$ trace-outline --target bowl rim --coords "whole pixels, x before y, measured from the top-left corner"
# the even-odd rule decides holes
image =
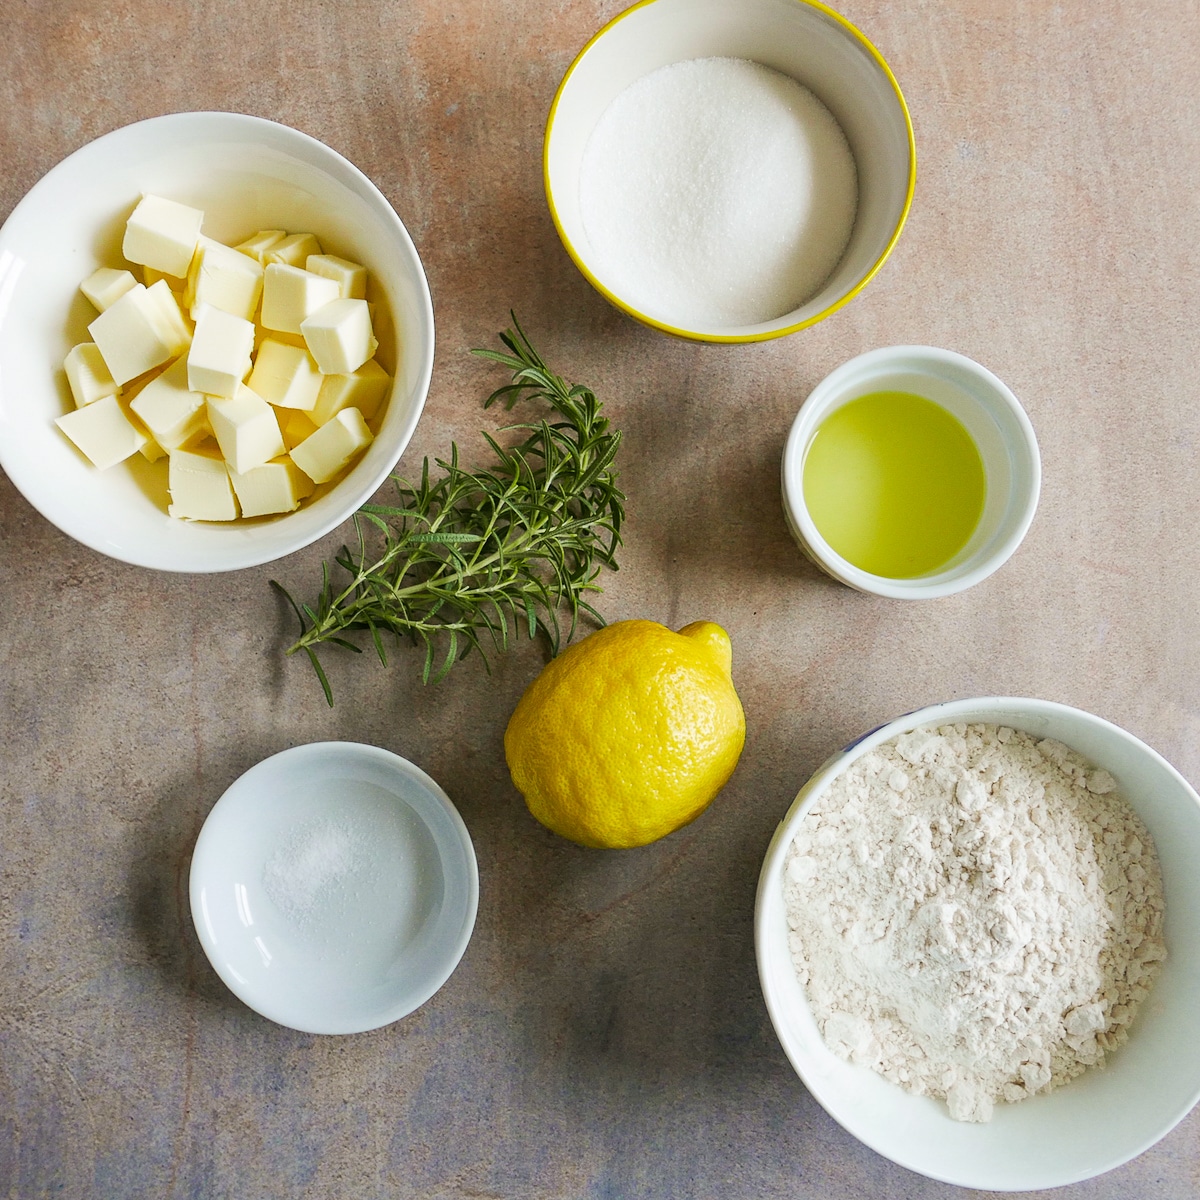
[[[209,811],[194,844],[189,871],[189,906],[195,933],[210,964],[223,983],[249,1009],[279,1025],[312,1034],[341,1035],[367,1032],[386,1026],[415,1012],[441,989],[459,965],[472,936],[478,912],[479,886],[478,866],[472,839],[460,813],[442,787],[419,767],[399,754],[368,743],[346,741],[319,741],[290,746],[255,763],[230,783]],[[202,898],[206,857],[217,852],[222,836],[212,819],[218,811],[246,801],[242,793],[256,781],[246,782],[253,776],[269,778],[282,759],[315,759],[345,753],[380,763],[396,774],[417,782],[448,818],[466,866],[466,900],[462,925],[454,941],[448,943],[436,970],[427,977],[415,1003],[397,1002],[379,1019],[339,1022],[331,1020],[297,1021],[297,1015],[270,999],[264,1000],[253,986],[228,969],[207,931]]]
[[[1041,489],[1041,456],[1033,424],[1016,395],[995,373],[964,354],[938,347],[914,344],[880,347],[858,355],[841,364],[818,382],[802,403],[791,426],[780,463],[785,515],[803,549],[833,578],[857,590],[892,599],[916,600],[937,599],[962,592],[986,579],[1007,562],[1021,545],[1036,515]],[[914,373],[935,374],[939,364],[959,369],[980,382],[1004,404],[1018,429],[1021,446],[1028,458],[1030,479],[1027,491],[1015,506],[1020,513],[1011,531],[972,569],[950,574],[939,573],[900,580],[870,573],[848,561],[830,546],[810,516],[803,494],[803,456],[812,432],[806,428],[811,410],[845,388],[846,378],[863,369],[884,368],[893,363]]]
[[[1162,1128],[1130,1150],[1122,1150],[1085,1173],[1070,1172],[1062,1176],[998,1189],[995,1185],[946,1173],[935,1173],[913,1161],[900,1158],[876,1145],[870,1134],[852,1128],[827,1101],[820,1084],[808,1078],[801,1064],[794,1057],[781,1031],[783,1002],[777,995],[767,965],[772,931],[767,928],[768,895],[779,885],[784,860],[798,824],[832,781],[867,751],[901,733],[923,726],[942,725],[969,719],[963,715],[987,706],[999,714],[1018,712],[1079,718],[1136,748],[1172,776],[1199,809],[1200,794],[1168,760],[1134,734],[1096,714],[1060,702],[1030,697],[981,696],[938,702],[900,715],[864,732],[824,760],[806,780],[775,829],[765,853],[755,894],[754,935],[756,965],[760,988],[771,1025],[790,1065],[807,1091],[836,1123],[877,1154],[925,1177],[968,1189],[1024,1192],[1069,1185],[1099,1176],[1138,1157],[1176,1128],[1200,1101],[1200,1080],[1195,1085],[1189,1099]]]
[[[915,191],[917,164],[914,128],[908,107],[895,76],[882,54],[857,26],[821,0],[793,0],[799,5],[818,10],[843,28],[874,60],[892,87],[905,123],[908,144],[909,164],[905,198],[894,228],[886,244],[872,265],[846,294],[808,318],[781,328],[745,334],[719,334],[689,330],[648,315],[616,295],[595,276],[565,231],[554,198],[550,175],[550,145],[554,123],[561,98],[577,68],[596,43],[622,21],[639,9],[655,4],[659,0],[639,0],[611,19],[590,38],[572,61],[557,88],[546,120],[543,143],[543,184],[552,221],[569,256],[592,287],[617,308],[643,324],[678,338],[713,344],[744,344],[773,340],[813,326],[844,307],[861,292],[883,266],[897,243],[910,211]]]
[[[395,456],[386,455],[380,466],[355,489],[359,496],[346,512],[334,511],[283,551],[263,547],[252,537],[226,547],[217,563],[201,559],[187,563],[185,554],[168,563],[151,561],[155,556],[131,549],[124,552],[100,539],[66,529],[50,516],[22,484],[19,472],[9,472],[9,440],[0,437],[0,467],[28,503],[41,515],[74,540],[107,557],[142,568],[178,574],[215,574],[242,570],[278,561],[311,545],[346,521],[386,480],[409,445],[427,401],[436,349],[436,333],[431,293],[424,265],[408,230],[389,200],[366,174],[332,146],[292,126],[258,116],[222,110],[191,110],[157,115],[119,126],[84,143],[50,167],[23,195],[0,226],[0,244],[14,219],[36,206],[42,193],[54,186],[55,177],[81,156],[97,153],[95,148],[108,140],[136,136],[133,131],[164,125],[235,128],[248,133],[255,130],[305,146],[316,158],[324,158],[361,189],[364,198],[377,207],[382,221],[390,226],[415,271],[413,281],[420,318],[430,332],[426,343],[419,347],[423,361],[411,392],[413,409],[403,427]]]

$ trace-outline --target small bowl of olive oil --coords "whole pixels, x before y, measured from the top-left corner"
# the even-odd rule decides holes
[[[1040,456],[1031,423],[1016,397],[993,373],[963,355],[933,347],[903,346],[873,350],[842,365],[816,386],[796,416],[782,460],[783,504],[790,528],[802,550],[830,576],[858,590],[896,598],[934,598],[962,591],[990,575],[1016,551],[1032,520],[1040,492]]]

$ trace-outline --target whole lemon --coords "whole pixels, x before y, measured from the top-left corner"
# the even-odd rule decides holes
[[[628,619],[595,632],[553,659],[521,697],[504,734],[508,767],[532,814],[551,830],[584,846],[621,849],[649,843],[693,820],[710,804],[736,767],[745,739],[745,716],[731,679],[732,652],[729,637],[721,627],[707,620],[690,624],[676,633],[653,621]]]

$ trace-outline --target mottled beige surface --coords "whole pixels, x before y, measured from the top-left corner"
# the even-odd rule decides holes
[[[272,117],[323,139],[366,171],[404,218],[426,263],[439,326],[435,379],[406,466],[458,439],[468,457],[482,456],[480,402],[496,378],[465,351],[490,340],[513,306],[554,365],[597,388],[626,437],[620,462],[630,509],[622,567],[599,602],[608,618],[717,619],[730,629],[750,733],[741,767],[712,810],[687,830],[645,850],[610,855],[579,850],[535,826],[508,782],[500,745],[505,718],[544,655],[526,643],[486,675],[476,660],[439,687],[422,690],[414,655],[385,670],[365,658],[327,656],[339,703],[330,712],[306,667],[279,654],[290,627],[267,579],[310,593],[336,536],[277,565],[219,577],[161,577],[99,557],[50,527],[0,476],[0,1194],[12,1197],[791,1197],[948,1197],[957,1192],[882,1161],[826,1118],[791,1072],[773,1036],[757,989],[750,929],[757,868],[771,832],[805,777],[828,753],[873,724],[934,700],[996,692],[1050,697],[1100,713],[1147,739],[1193,780],[1200,779],[1200,642],[1197,638],[1200,246],[1200,11],[1195,3],[853,0],[843,7],[889,58],[913,112],[921,168],[912,215],[892,259],[860,298],[817,328],[768,345],[712,349],[668,340],[619,316],[588,288],[558,243],[540,191],[541,130],[554,88],[573,54],[621,1],[513,0],[155,4],[9,0],[0,12],[0,216],[54,163],[95,136],[142,117],[183,109],[221,108]],[[185,900],[190,847],[216,797],[249,764],[288,745],[329,737],[371,741],[409,756],[447,787],[475,838],[483,887],[475,939],[448,986],[412,1018],[372,1034],[328,1040],[285,1031],[252,1014],[223,988],[197,946]],[[975,357],[1012,385],[1037,427],[1046,472],[1042,506],[1023,548],[999,574],[959,598],[911,606],[856,595],[818,576],[789,542],[778,500],[778,457],[798,404],[824,373],[861,350],[899,341],[940,344]],[[1058,1192],[1063,1198],[1192,1198],[1200,1189],[1200,1118],[1194,1113],[1156,1147],[1115,1173]]]

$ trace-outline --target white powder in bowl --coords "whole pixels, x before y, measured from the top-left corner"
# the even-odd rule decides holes
[[[375,865],[372,844],[368,836],[351,822],[322,818],[305,823],[293,831],[264,863],[263,883],[269,899],[298,927],[308,926],[331,910],[339,910],[371,877],[371,868]]]
[[[955,1120],[987,1121],[997,1101],[1013,1102],[1066,1083],[1120,1045],[1164,958],[1162,877],[1152,839],[1107,772],[1095,769],[1062,744],[1003,727],[958,724],[904,734],[864,755],[836,779],[803,820],[785,861],[784,888],[791,954],[826,1044],[844,1059],[868,1066],[912,1092],[945,1099]]]
[[[730,58],[705,58],[669,65],[650,73],[621,92],[602,115],[585,147],[580,174],[580,210],[601,282],[637,310],[668,323],[694,327],[753,325],[785,315],[813,296],[840,260],[849,240],[857,207],[857,177],[853,157],[838,122],[814,95],[791,78],[754,62]]]

